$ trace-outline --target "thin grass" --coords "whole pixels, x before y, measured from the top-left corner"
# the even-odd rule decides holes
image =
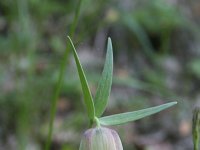
[[[60,68],[59,75],[57,83],[55,90],[55,93],[52,102],[51,101],[50,118],[49,127],[47,141],[46,140],[45,150],[49,150],[51,145],[52,136],[54,123],[56,113],[57,101],[59,96],[63,81],[64,74],[67,63],[68,58],[69,54],[70,46],[68,45],[70,44],[66,45],[66,48],[63,59],[61,63]],[[82,0],[79,0],[75,11],[75,15],[73,21],[73,23],[71,25],[69,34],[72,38],[74,35],[77,24],[80,13],[81,6]]]

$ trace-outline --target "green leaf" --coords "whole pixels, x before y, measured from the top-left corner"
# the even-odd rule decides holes
[[[100,118],[99,117],[100,124],[105,125],[114,125],[123,124],[128,122],[137,120],[145,117],[159,112],[176,104],[178,103],[176,102],[172,102],[168,103],[158,106],[145,109],[131,112],[124,113],[108,116]]]
[[[95,112],[97,117],[100,117],[103,113],[106,107],[110,93],[111,89],[112,82],[113,68],[113,58],[112,43],[110,38],[108,38],[107,51],[106,58],[103,71],[102,74],[102,76],[99,82],[97,90],[94,101],[95,105]]]
[[[86,106],[86,111],[87,109],[88,117],[91,119],[89,120],[94,120],[95,116],[95,110],[93,101],[92,97],[87,81],[86,77],[81,64],[75,48],[73,43],[70,37],[68,35],[68,38],[70,42],[73,49],[74,58],[75,60],[78,72],[81,83],[82,88],[84,97],[84,102]]]

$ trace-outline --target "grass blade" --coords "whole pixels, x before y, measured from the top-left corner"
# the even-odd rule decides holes
[[[110,38],[108,38],[107,50],[106,59],[104,66],[103,73],[102,71],[102,76],[99,82],[97,90],[94,101],[95,107],[95,112],[97,117],[100,117],[104,111],[106,107],[110,93],[111,89],[112,82],[113,68],[113,56],[112,43]]]
[[[68,35],[68,38],[72,47],[73,51],[74,57],[76,64],[79,76],[81,83],[82,88],[84,97],[84,102],[86,106],[86,111],[87,109],[88,116],[90,120],[94,120],[95,116],[95,110],[93,101],[92,97],[87,81],[86,77],[81,64],[75,48],[73,43],[70,37]]]
[[[53,130],[54,123],[56,112],[57,103],[60,92],[62,85],[63,81],[64,73],[68,58],[69,54],[69,47],[70,46],[66,45],[66,51],[65,51],[63,59],[60,67],[58,80],[56,86],[55,93],[53,99],[51,103],[50,115],[50,119],[48,133],[47,140],[45,144],[45,150],[49,150],[51,146],[51,142]],[[78,18],[80,14],[81,5],[83,0],[79,0],[75,11],[75,15],[73,19],[73,22],[70,27],[70,31],[69,35],[73,37],[74,35],[75,30],[77,25],[78,19]]]
[[[123,124],[128,122],[137,120],[153,114],[157,113],[174,105],[178,103],[176,102],[171,102],[169,103],[168,103],[161,105],[149,108],[136,111],[124,113],[114,115],[103,117],[99,119],[100,123],[100,124],[105,125],[116,125]]]

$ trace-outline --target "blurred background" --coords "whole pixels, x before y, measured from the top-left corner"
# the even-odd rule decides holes
[[[77,49],[93,94],[95,93],[104,63],[106,50],[106,43],[108,35],[112,38],[114,51],[114,76],[112,90],[109,103],[105,115],[141,109],[165,103],[171,101],[178,101],[178,105],[153,116],[121,126],[114,127],[120,134],[125,150],[192,150],[191,124],[193,107],[200,105],[200,36],[200,1],[196,0],[122,0],[82,0],[79,18],[73,39]],[[66,47],[67,36],[73,20],[78,1],[72,0],[0,0],[0,7],[0,131],[0,150],[43,150],[47,138],[50,109],[57,81],[60,66]],[[51,150],[76,150],[79,146],[81,135],[88,127],[85,110],[83,106],[81,87],[72,55],[70,55],[65,71],[64,81],[58,101]]]

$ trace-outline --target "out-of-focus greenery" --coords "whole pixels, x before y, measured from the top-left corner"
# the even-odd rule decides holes
[[[198,96],[200,73],[199,50],[200,48],[198,44],[199,36],[198,19],[198,9],[196,9],[197,4],[186,2],[186,4],[178,1],[155,0],[153,1],[146,0],[124,1],[108,0],[97,1],[83,0],[77,28],[73,40],[77,45],[81,47],[79,51],[88,77],[91,88],[94,94],[102,66],[105,42],[108,35],[112,38],[114,49],[114,61],[115,65],[112,94],[109,109],[106,113],[111,114],[133,108],[137,109],[156,104],[164,103],[164,99],[175,100],[179,100],[179,106],[173,114],[170,112],[167,122],[161,119],[161,123],[157,122],[157,126],[167,130],[166,124],[175,128],[173,131],[179,132],[179,126],[181,129],[181,121],[188,121],[190,117],[188,110],[190,111],[192,106],[199,103],[199,94]],[[45,0],[41,1],[37,0],[0,0],[0,87],[1,91],[0,98],[0,149],[20,150],[29,149],[43,149],[46,138],[49,118],[49,111],[58,75],[59,68],[65,48],[66,37],[69,32],[69,27],[72,22],[76,6],[78,1],[70,0]],[[76,70],[71,58],[66,69],[65,78],[59,99],[55,124],[53,143],[52,149],[59,149],[68,150],[77,149],[82,129],[87,126],[84,117],[82,103],[80,103],[82,96]],[[125,149],[133,149],[132,140],[126,140],[126,132],[124,128],[120,128],[121,132],[124,133]],[[153,128],[154,124],[148,124],[148,127],[143,124],[138,129],[138,131],[145,131]],[[181,135],[178,137],[173,137],[178,141],[172,149],[178,149],[181,144]],[[115,97],[116,101],[112,101],[112,96]],[[137,142],[134,143],[137,149]],[[93,68],[99,68],[97,71]],[[174,116],[170,117],[170,113]],[[144,130],[140,129],[144,126]]]

